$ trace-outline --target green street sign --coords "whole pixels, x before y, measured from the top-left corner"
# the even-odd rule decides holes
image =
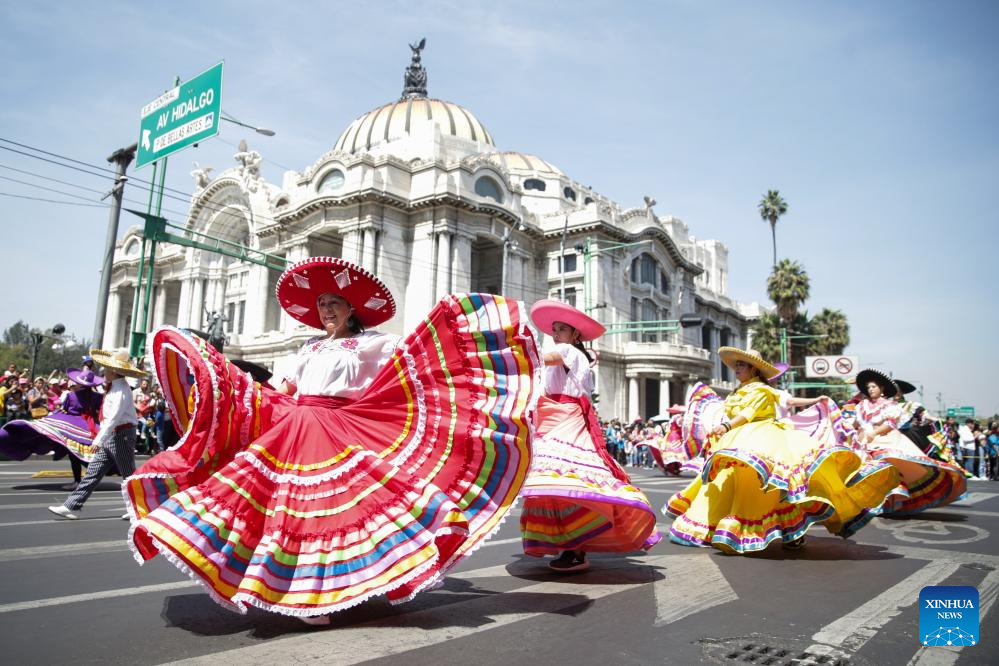
[[[947,417],[953,417],[959,419],[975,418],[975,408],[972,406],[964,406],[960,407],[947,408]]]
[[[221,62],[192,79],[173,88],[143,107],[140,114],[140,133],[136,158],[136,168],[141,167],[203,140],[218,134],[221,120],[222,76],[223,63]]]

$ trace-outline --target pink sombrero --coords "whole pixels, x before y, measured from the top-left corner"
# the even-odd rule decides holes
[[[396,304],[392,295],[381,281],[362,267],[340,258],[323,256],[309,258],[295,263],[282,274],[277,283],[276,295],[281,307],[297,320],[313,328],[323,329],[317,307],[318,298],[325,293],[337,295],[347,300],[354,309],[353,314],[364,327],[376,326],[392,318],[396,310]]]
[[[552,300],[540,300],[533,305],[530,312],[531,319],[540,330],[549,335],[553,335],[553,324],[557,321],[573,327],[579,332],[581,341],[590,341],[599,337],[607,330],[604,326],[581,311],[567,304]]]

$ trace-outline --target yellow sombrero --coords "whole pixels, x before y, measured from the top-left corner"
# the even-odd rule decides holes
[[[131,377],[140,378],[145,377],[148,373],[132,364],[126,349],[119,349],[113,352],[100,349],[91,349],[89,353],[93,360],[100,365],[108,368],[119,374]]]
[[[723,346],[718,348],[718,353],[721,360],[725,365],[733,369],[736,362],[741,360],[754,367],[759,370],[764,379],[769,380],[781,373],[778,368],[763,359],[759,352],[752,350],[743,350],[732,347]]]

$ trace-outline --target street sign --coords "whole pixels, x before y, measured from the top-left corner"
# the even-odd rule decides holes
[[[143,107],[140,113],[140,133],[136,158],[136,167],[141,167],[180,150],[188,146],[218,134],[221,120],[222,78],[222,62],[168,91]]]
[[[856,375],[859,365],[858,356],[828,355],[830,356],[806,356],[805,360],[806,376],[822,378],[829,377],[848,378]]]
[[[975,408],[972,406],[963,406],[961,407],[957,407],[947,408],[946,412],[946,416],[961,419],[975,418]]]

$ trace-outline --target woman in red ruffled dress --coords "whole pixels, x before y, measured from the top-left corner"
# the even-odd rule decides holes
[[[223,606],[242,613],[250,605],[317,624],[329,623],[329,614],[381,594],[398,603],[442,582],[443,576],[498,528],[522,486],[529,462],[529,428],[524,418],[534,399],[535,345],[518,302],[483,294],[445,297],[405,340],[370,330],[394,316],[395,301],[383,283],[362,268],[338,258],[318,257],[295,263],[277,282],[278,303],[296,320],[324,332],[308,340],[275,384],[279,392],[260,385],[201,340],[172,329],[159,330],[153,339],[153,361],[178,431],[185,433],[177,445],[151,459],[127,481],[124,492],[132,519],[131,543],[140,561],[161,553],[198,582]]]
[[[604,435],[590,401],[594,389],[591,356],[582,343],[599,337],[605,330],[603,326],[577,309],[558,301],[541,300],[531,308],[531,318],[541,331],[551,336],[555,345],[544,354],[544,396],[539,400],[530,472],[522,493],[525,498],[521,521],[522,540],[525,553],[532,556],[561,553],[548,565],[552,570],[563,573],[583,571],[589,567],[585,552],[630,552],[650,549],[662,538],[656,527],[656,515],[644,494],[632,484],[628,476],[607,451]]]

